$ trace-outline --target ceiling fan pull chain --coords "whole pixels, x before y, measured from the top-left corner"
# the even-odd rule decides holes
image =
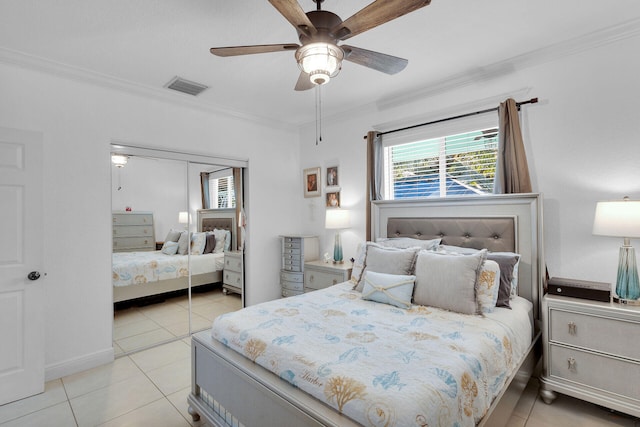
[[[316,125],[316,145],[322,142],[322,117],[321,90],[321,85],[316,85]]]

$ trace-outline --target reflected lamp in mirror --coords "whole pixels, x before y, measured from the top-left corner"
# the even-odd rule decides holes
[[[349,228],[349,211],[337,208],[335,209],[326,209],[326,217],[325,228],[337,230],[335,236],[333,262],[336,263],[343,263],[343,256],[342,249],[340,231],[338,230]]]
[[[112,154],[111,157],[112,165],[113,163],[116,167],[121,168],[125,166],[127,164],[128,160],[128,156],[120,154]]]
[[[597,202],[593,230],[594,235],[622,237],[624,242],[619,251],[619,260],[614,301],[619,303],[640,305],[640,285],[638,275],[635,250],[630,243],[630,238],[640,238],[640,201],[632,201],[626,196],[624,200],[618,201]]]
[[[178,222],[186,227],[184,228],[186,229],[187,227],[188,222],[189,224],[189,216],[187,211],[181,211],[183,212],[179,212]]]

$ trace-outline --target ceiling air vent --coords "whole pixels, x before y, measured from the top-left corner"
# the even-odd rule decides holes
[[[187,94],[191,95],[196,96],[208,88],[207,86],[194,82],[178,77],[173,78],[165,87],[174,90]]]

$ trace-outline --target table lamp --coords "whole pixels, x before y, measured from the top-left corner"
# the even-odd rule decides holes
[[[635,250],[630,244],[630,238],[640,238],[640,201],[633,201],[626,197],[621,201],[597,202],[593,230],[594,235],[618,237],[623,237],[623,243],[619,251],[619,261],[614,301],[619,303],[636,305],[640,305],[640,286],[637,269]]]
[[[179,211],[179,216],[178,221],[179,223],[184,225],[185,229],[189,228],[188,227],[189,220],[189,216],[187,211],[181,211],[180,213]]]
[[[334,263],[343,264],[343,255],[342,251],[341,238],[339,230],[344,229],[349,227],[349,211],[337,208],[326,209],[326,218],[325,227],[328,229],[333,229],[338,230],[335,235],[334,246],[334,253],[333,257]]]

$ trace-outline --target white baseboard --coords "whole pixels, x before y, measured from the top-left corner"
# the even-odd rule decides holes
[[[114,358],[114,351],[112,347],[100,351],[53,364],[45,366],[45,380],[46,382],[96,367],[102,365],[113,362]]]

